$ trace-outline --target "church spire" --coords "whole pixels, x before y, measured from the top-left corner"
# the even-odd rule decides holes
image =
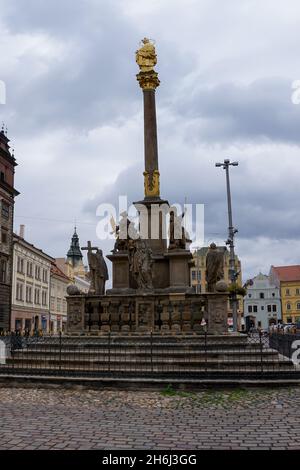
[[[74,228],[74,233],[71,240],[70,248],[68,251],[67,256],[67,260],[70,261],[73,266],[75,266],[82,260],[83,256],[80,249],[79,239],[76,226]]]

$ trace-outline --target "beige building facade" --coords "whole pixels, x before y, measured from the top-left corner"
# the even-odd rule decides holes
[[[52,264],[51,269],[50,299],[50,326],[49,330],[51,334],[56,334],[60,332],[64,332],[66,328],[67,320],[67,302],[66,304],[67,286],[71,283],[70,279],[62,272],[56,264]]]
[[[50,280],[51,266],[54,261],[54,259],[24,239],[24,232],[19,235],[14,234],[13,239],[13,271],[12,294],[12,300],[11,323],[10,327],[12,331],[26,332],[48,332],[50,324]]]

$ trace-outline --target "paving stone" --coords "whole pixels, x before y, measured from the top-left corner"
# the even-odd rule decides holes
[[[300,449],[300,387],[238,390],[218,390],[198,391],[194,393],[167,393],[144,391],[51,389],[5,388],[1,387],[0,392],[0,414],[1,418],[0,449],[104,449],[108,450],[125,449],[189,450],[198,449]]]

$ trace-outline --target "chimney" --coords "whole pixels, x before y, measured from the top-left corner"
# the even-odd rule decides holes
[[[25,231],[25,225],[21,224],[20,226],[19,235],[22,239],[24,239]]]

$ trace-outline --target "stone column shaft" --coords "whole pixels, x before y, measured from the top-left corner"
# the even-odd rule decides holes
[[[153,173],[156,169],[158,172],[158,155],[157,132],[156,110],[155,95],[155,89],[143,89],[144,109],[144,144],[145,166],[145,172]]]

